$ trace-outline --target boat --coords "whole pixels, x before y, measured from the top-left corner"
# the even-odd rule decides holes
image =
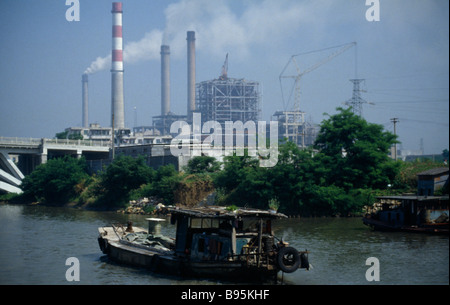
[[[374,206],[372,211],[366,214],[362,219],[363,223],[378,231],[396,231],[420,233],[449,234],[449,196],[418,196],[410,195],[408,196],[383,196],[377,197],[378,201]]]
[[[98,228],[99,233],[98,240],[101,251],[114,261],[130,265],[147,268],[153,272],[185,277],[206,278],[238,281],[265,281],[276,280],[278,272],[291,273],[299,269],[305,269],[309,270],[308,251],[299,251],[285,241],[274,236],[272,229],[272,220],[288,217],[283,214],[268,210],[214,206],[206,207],[166,207],[165,211],[170,218],[170,223],[176,226],[176,237],[168,237],[161,234],[161,223],[167,219],[161,218],[147,218],[149,225],[148,229],[133,227],[130,222],[126,225],[112,224],[108,226]]]

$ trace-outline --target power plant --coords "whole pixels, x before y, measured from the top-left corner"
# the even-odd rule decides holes
[[[259,82],[247,80],[243,78],[233,78],[228,76],[228,53],[222,68],[219,78],[196,83],[196,36],[194,31],[187,31],[186,35],[187,46],[187,103],[186,114],[176,114],[171,109],[170,58],[171,53],[170,46],[163,43],[160,48],[161,71],[161,97],[160,114],[152,117],[152,124],[148,126],[134,126],[133,134],[125,125],[124,112],[124,83],[122,19],[123,7],[121,2],[113,2],[112,7],[112,25],[111,78],[111,128],[102,128],[97,124],[88,124],[88,74],[82,74],[82,128],[68,128],[69,133],[78,134],[93,140],[109,140],[113,138],[116,145],[132,145],[162,143],[169,143],[171,138],[177,135],[170,133],[170,128],[175,121],[184,121],[189,124],[193,123],[193,113],[201,113],[201,122],[216,121],[224,128],[226,122],[256,122],[261,119],[261,102],[262,96]],[[300,102],[299,81],[305,74],[314,70],[357,44],[352,43],[326,49],[338,49],[334,53],[303,71],[298,68],[295,58],[301,54],[293,55],[281,74],[280,83],[282,78],[291,78],[295,80],[295,99],[293,109],[286,109],[274,113],[271,119],[278,122],[278,138],[295,142],[300,147],[305,147],[313,144],[317,131],[317,125],[305,121],[305,112],[300,110]],[[287,65],[296,64],[297,75],[285,75]]]

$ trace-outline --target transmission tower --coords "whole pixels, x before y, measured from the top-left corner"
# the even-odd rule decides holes
[[[365,101],[361,96],[361,92],[363,92],[360,87],[360,84],[366,80],[363,79],[350,79],[350,80],[353,84],[353,91],[352,98],[343,103],[345,104],[352,107],[352,109],[353,113],[361,117],[362,115],[362,104],[366,103],[369,104],[373,104],[373,103]]]

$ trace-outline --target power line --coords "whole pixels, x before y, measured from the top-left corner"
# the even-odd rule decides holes
[[[443,87],[437,87],[433,88],[400,88],[382,89],[374,89],[370,90],[373,92],[380,91],[416,91],[433,90],[449,90],[449,88]]]
[[[445,123],[433,121],[419,120],[411,119],[401,118],[402,120],[415,122],[429,124],[434,124],[438,125],[449,126],[449,123]]]
[[[445,103],[449,102],[449,99],[439,99],[437,100],[427,100],[415,101],[409,100],[411,101],[406,100],[402,101],[398,101],[382,102],[377,102],[377,104],[386,104],[403,103],[407,103],[405,104],[412,103]]]

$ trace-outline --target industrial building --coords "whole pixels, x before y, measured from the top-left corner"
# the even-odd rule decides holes
[[[259,88],[259,83],[254,81],[248,81],[244,79],[226,78],[224,79],[220,78],[214,80],[204,81],[196,85],[196,110],[201,113],[202,122],[213,120],[219,122],[223,127],[226,121],[240,121],[244,122],[251,121],[258,121],[260,118],[260,106],[261,96]]]
[[[281,141],[285,140],[293,142],[297,144],[300,148],[304,148],[313,145],[319,131],[319,125],[309,122],[305,121],[305,112],[292,110],[294,111],[278,111],[273,114],[272,119],[274,121],[278,121],[278,125],[279,131],[278,136]]]
[[[210,121],[217,121],[224,128],[226,120],[234,122],[239,121],[244,123],[248,121],[254,121],[255,123],[260,119],[261,109],[261,99],[260,86],[258,82],[228,77],[228,56],[227,54],[220,78],[201,82],[196,85],[196,111],[201,113],[201,118],[203,122]]]

